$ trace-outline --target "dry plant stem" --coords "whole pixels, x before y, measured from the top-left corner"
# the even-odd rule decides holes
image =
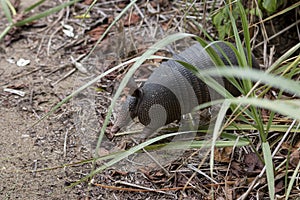
[[[182,189],[182,187],[164,188],[158,189],[154,189],[148,188],[134,184],[129,183],[122,181],[118,181],[114,183],[118,183],[131,186],[140,188],[141,187],[146,189],[127,188],[113,186],[100,184],[98,183],[92,183],[96,186],[98,186],[107,189],[115,190],[119,191],[136,192],[155,192],[172,191],[177,191]],[[165,194],[175,196],[174,194],[167,193]],[[191,188],[193,187],[188,187]]]
[[[148,155],[150,159],[154,161],[152,162],[154,162],[168,175],[166,176],[170,176],[170,174],[167,169],[166,169],[152,156],[148,151],[143,148],[142,150],[147,154],[147,157]],[[138,143],[134,138],[131,138],[137,145]]]
[[[246,192],[247,193],[245,193],[239,198],[238,199],[238,200],[242,200],[246,199],[248,195],[252,190],[254,188],[259,184],[255,185],[258,180],[262,177],[266,170],[266,167],[264,167],[261,172],[253,181]],[[296,122],[296,120],[294,120],[287,131],[286,132],[279,144],[278,144],[276,148],[272,154],[272,158],[274,157],[277,152],[280,148],[282,144],[285,140],[288,135],[289,135],[290,131]]]
[[[185,12],[183,16],[181,17],[180,21],[176,24],[175,28],[180,28],[180,24],[182,24],[183,19],[186,17],[188,12],[189,12],[196,2],[196,0],[194,0]]]
[[[254,30],[255,30],[253,37],[250,39],[250,43],[252,43],[251,48],[252,49],[253,49],[257,46],[255,46],[256,39],[259,33],[259,27],[255,25],[254,28],[255,26]]]
[[[66,157],[67,141],[68,133],[68,129],[67,129],[65,134],[64,141],[63,154],[64,157]]]
[[[234,153],[231,153],[231,155],[230,162],[228,166],[227,171],[225,177],[228,177],[228,175],[231,165],[232,162],[231,161],[233,161],[233,159]],[[232,148],[232,152],[235,152],[235,149],[238,143],[240,137],[238,136],[236,139],[236,141]],[[226,180],[225,183],[226,185]]]
[[[149,191],[156,192],[169,195],[173,196],[175,195],[159,190],[150,188],[135,184],[126,182],[124,181],[117,181],[114,183],[119,184],[120,184],[132,187],[139,188],[139,190],[145,191]]]
[[[267,43],[268,43],[264,38],[263,45],[263,57],[264,67],[266,68],[270,67],[268,65],[268,61],[267,56],[268,58],[267,53]]]
[[[44,33],[43,32],[43,36],[37,51],[38,53],[37,52],[37,57],[38,57],[41,51],[42,46],[43,44],[43,40],[44,42],[45,38],[50,30],[52,30],[52,29],[56,24],[60,22],[64,15],[64,9],[62,9],[59,13],[59,17],[48,27],[46,29]]]
[[[138,51],[137,49],[138,49],[135,42],[134,43],[134,38],[132,32],[132,31],[129,27],[129,34],[130,32],[129,36],[130,36],[131,43],[134,47],[135,52],[139,52]],[[130,12],[130,17],[129,18],[131,21],[132,15],[133,11],[132,13],[133,7]],[[139,7],[135,4],[133,5],[137,8]],[[144,19],[143,15],[140,16]],[[139,12],[141,12],[140,9]],[[127,51],[126,53],[128,53]],[[125,30],[124,31],[125,33]]]
[[[199,169],[194,167],[194,166],[190,164],[189,163],[187,167],[192,170],[202,175],[212,182],[216,184],[220,184],[219,183],[210,177]]]
[[[52,39],[54,36],[55,35],[57,35],[55,34],[63,28],[60,26],[51,34],[51,35],[48,41],[47,50],[47,56],[50,56],[50,50]]]
[[[34,161],[34,167],[32,171],[34,176],[36,175],[37,170],[37,166],[38,162],[37,164],[38,160],[34,160],[33,163]]]
[[[271,40],[277,37],[290,29],[295,26],[296,26],[296,27],[298,31],[298,26],[297,26],[300,22],[300,20],[297,21],[287,27],[276,33],[267,39],[270,40]],[[263,43],[264,45],[264,41],[262,42],[261,42],[254,47],[256,48],[262,45]],[[299,37],[300,40],[300,35],[298,35]]]
[[[198,169],[200,169],[200,168],[204,163],[206,159],[207,158],[209,153],[210,153],[210,149],[208,149],[206,153],[198,166]],[[192,184],[190,183],[195,176],[196,176],[196,172],[194,172],[186,183],[183,189],[183,192],[188,186],[188,185]]]
[[[42,67],[40,65],[39,67],[33,70],[28,72],[29,73],[24,73],[17,75],[11,78],[14,79],[12,80],[18,79],[24,76],[27,76],[40,70],[41,70]]]
[[[269,61],[268,66],[271,66],[273,62],[273,57],[275,53],[275,46],[272,46],[270,49],[270,51],[268,61]]]
[[[296,20],[297,21],[299,21],[300,23],[300,19],[298,19],[297,11],[298,12],[299,12],[299,8],[295,10],[296,14],[295,12]],[[296,28],[299,41],[300,39],[300,33],[299,28],[297,25]]]
[[[273,152],[272,154],[272,158],[274,158],[275,154],[278,152],[281,147],[283,143],[290,133],[291,130],[294,126],[296,122],[296,120],[294,120],[286,132],[281,140],[278,144],[276,148]]]
[[[53,87],[61,81],[63,80],[72,74],[78,69],[74,68],[72,69],[68,72],[62,77],[53,83],[50,83],[52,87]]]
[[[146,23],[148,27],[152,27],[151,26],[149,22],[140,9],[135,2],[134,6],[137,11],[143,20],[144,22],[145,20],[145,24]]]

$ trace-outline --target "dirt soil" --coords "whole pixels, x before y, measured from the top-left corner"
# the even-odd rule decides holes
[[[55,113],[33,126],[37,121],[63,99],[88,81],[124,60],[141,53],[157,40],[167,35],[170,19],[164,19],[163,14],[159,20],[164,22],[158,26],[153,15],[150,21],[144,20],[148,27],[144,29],[140,23],[141,18],[137,11],[134,12],[132,24],[127,23],[126,19],[121,20],[105,40],[97,47],[95,52],[88,61],[81,62],[88,71],[87,75],[79,71],[74,64],[74,59],[87,54],[94,45],[96,41],[120,11],[125,6],[127,1],[115,1],[116,3],[104,3],[107,1],[100,1],[91,12],[92,19],[83,22],[73,17],[83,14],[87,6],[83,2],[42,19],[37,22],[12,30],[0,45],[0,168],[0,199],[174,199],[182,196],[186,199],[205,199],[211,182],[204,177],[195,177],[190,184],[196,186],[195,190],[190,188],[183,193],[179,191],[153,192],[136,192],[132,190],[125,191],[102,186],[111,185],[124,186],[126,182],[150,188],[160,187],[161,185],[165,187],[184,186],[186,182],[193,173],[184,174],[187,168],[180,168],[182,163],[192,158],[179,158],[167,166],[169,171],[179,169],[183,170],[170,177],[159,170],[148,171],[143,168],[135,172],[128,171],[115,167],[94,176],[92,181],[85,181],[73,187],[68,187],[73,183],[83,178],[91,172],[93,165],[89,160],[93,155],[93,150],[96,144],[99,131],[106,115],[112,95],[116,90],[122,74],[128,69],[123,68],[114,74],[109,75],[69,102],[60,107]],[[171,1],[153,1],[152,8],[159,9],[158,3],[162,12],[176,13],[172,8]],[[106,147],[122,149],[122,144],[128,142],[121,138],[111,141],[105,137]],[[31,14],[43,11],[62,3],[57,0],[46,2]],[[69,29],[61,23],[71,25],[74,29],[75,37],[69,37],[62,31]],[[0,17],[0,31],[4,30],[8,23],[2,11]],[[37,1],[32,0],[23,1],[19,6],[20,10]],[[30,64],[18,67],[17,62],[21,59],[30,60]],[[128,28],[131,25],[130,34],[136,34],[134,39],[129,37]],[[223,189],[219,186],[216,190],[219,194],[223,194]],[[149,74],[149,68],[156,66],[150,66],[141,74]],[[22,93],[17,94],[6,89],[13,89]],[[247,189],[246,183],[239,190]],[[85,117],[85,122],[80,121],[81,117]],[[221,170],[228,168],[220,165]]]

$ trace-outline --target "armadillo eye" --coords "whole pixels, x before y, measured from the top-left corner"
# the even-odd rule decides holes
[[[137,102],[137,98],[132,96],[128,96],[127,98],[128,102],[129,111],[132,112],[136,110]]]

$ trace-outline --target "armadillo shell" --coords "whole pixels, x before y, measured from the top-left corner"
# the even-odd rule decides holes
[[[127,103],[131,118],[138,116],[140,122],[148,128],[154,130],[164,125],[180,119],[182,114],[188,113],[195,107],[200,104],[213,100],[222,98],[222,96],[213,90],[186,68],[174,60],[170,60],[161,64],[160,67],[156,68],[144,85],[137,91],[141,91],[134,99],[130,98]],[[172,58],[191,64],[201,70],[211,68],[215,66],[207,52],[201,45],[197,43]],[[221,42],[216,44],[211,45],[225,65],[229,65],[238,66],[238,62],[234,51],[226,44]],[[239,91],[229,81],[224,78],[216,78],[215,80],[235,96],[241,95]],[[259,69],[259,65],[252,55],[252,67]],[[117,120],[121,124],[120,128],[124,124],[122,120]],[[127,112],[125,122],[129,116]],[[124,116],[120,115],[118,116],[124,119]],[[220,48],[223,52],[222,54],[219,48]],[[227,56],[223,55],[224,52]]]
[[[180,104],[175,94],[171,90],[164,86],[159,84],[152,83],[148,83],[144,85],[143,90],[146,91],[141,99],[139,99],[139,103],[137,113],[139,120],[143,125],[151,127],[160,127],[164,125],[172,122],[180,118],[181,115]],[[172,99],[171,101],[168,99]]]

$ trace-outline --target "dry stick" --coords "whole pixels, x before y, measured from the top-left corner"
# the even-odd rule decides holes
[[[196,172],[202,175],[212,182],[216,184],[220,184],[219,183],[203,172],[199,169],[190,164],[188,164],[187,167]]]
[[[100,184],[98,183],[93,183],[93,185],[108,189],[116,190],[120,191],[137,192],[157,192],[169,195],[173,195],[173,194],[162,192],[165,191],[175,191],[180,190],[183,188],[181,187],[165,188],[157,189],[153,189],[138,185],[130,183],[129,183],[122,181],[117,181],[116,183],[127,185],[139,188],[141,188],[142,189],[130,188],[125,188],[113,186]],[[188,188],[192,188],[194,187],[190,187]]]
[[[13,81],[15,79],[18,79],[24,76],[27,76],[41,69],[43,67],[39,66],[38,68],[34,69],[33,70],[26,73],[23,73],[12,77]]]
[[[53,83],[51,83],[49,84],[53,87],[61,81],[63,80],[72,74],[78,69],[74,68],[68,72],[62,77]]]
[[[134,3],[134,6],[137,11],[143,20],[144,22],[145,20],[145,23],[149,26],[147,27],[151,27],[151,26],[148,20],[147,21],[147,17],[146,19],[143,13],[137,5],[138,4]]]
[[[275,46],[272,46],[270,49],[269,58],[268,59],[269,61],[268,66],[271,66],[273,62],[273,58],[275,54]]]
[[[183,20],[186,16],[188,12],[189,12],[196,2],[197,1],[193,1],[190,6],[189,6],[184,14],[184,16],[182,16],[180,20],[175,27],[175,28],[179,28],[179,26],[182,22]]]
[[[297,120],[294,120],[286,132],[281,140],[278,144],[275,150],[273,152],[272,157],[273,159],[275,155],[279,150],[281,148],[284,141],[289,134],[291,130],[295,124]]]
[[[262,177],[266,170],[266,166],[265,165],[261,172],[252,182],[248,189],[242,196],[238,198],[238,200],[242,200],[246,199],[249,194],[252,190],[254,188],[259,184],[255,185],[258,179],[260,179]],[[281,146],[284,140],[288,135],[288,134],[296,122],[296,120],[294,120],[285,134],[283,138],[276,148],[272,155],[273,158],[274,156]]]
[[[60,25],[50,36],[49,41],[48,39],[47,52],[47,56],[50,56],[50,48],[52,40],[52,39],[56,33],[62,29],[62,28]]]
[[[64,141],[63,154],[64,157],[66,157],[67,141],[68,131],[70,129],[67,129],[65,134]]]
[[[164,192],[160,190],[150,188],[135,184],[126,182],[124,181],[117,181],[114,183],[118,184],[122,184],[128,186],[129,186],[138,188],[140,188],[135,191],[149,191],[161,193],[169,195],[172,195],[173,197],[173,194],[171,194]],[[127,188],[130,190],[133,188]]]

